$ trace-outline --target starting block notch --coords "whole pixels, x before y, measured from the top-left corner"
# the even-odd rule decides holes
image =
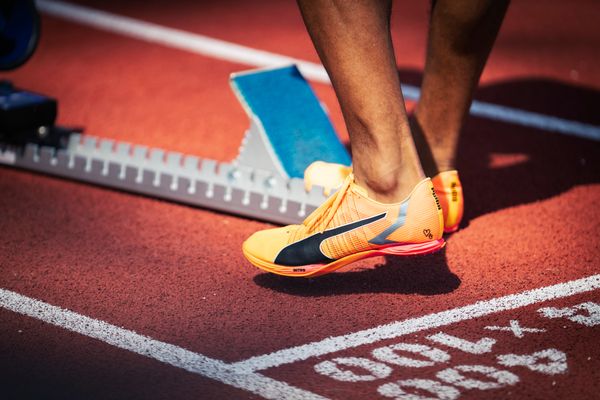
[[[250,118],[250,126],[247,131],[238,156],[232,163],[220,163],[216,161],[178,153],[73,133],[66,144],[50,145],[43,141],[27,139],[26,143],[0,141],[0,164],[11,166],[169,200],[283,224],[300,222],[325,200],[322,187],[314,186],[309,194],[304,190],[303,175],[305,168],[314,161],[319,160],[349,165],[350,157],[337,136],[326,114],[308,84],[295,66],[257,70],[231,75],[231,86]]]

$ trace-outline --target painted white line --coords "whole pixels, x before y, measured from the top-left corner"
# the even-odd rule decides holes
[[[470,114],[474,116],[505,122],[546,131],[555,132],[597,141],[600,141],[600,126],[593,125],[546,115],[505,106],[474,100],[470,109]]]
[[[483,328],[487,330],[497,331],[510,332],[516,337],[521,338],[525,337],[525,333],[542,333],[546,332],[546,329],[533,328],[523,327],[519,324],[521,323],[517,320],[510,320],[509,326],[487,326]]]
[[[261,396],[267,399],[325,399],[320,396],[254,372],[244,371],[239,368],[168,343],[162,342],[126,329],[30,298],[8,290],[0,289],[0,307],[24,315],[28,316],[85,336],[96,339],[113,346],[139,354],[190,372],[195,373]]]
[[[305,360],[309,358],[332,353],[351,348],[373,343],[386,339],[391,339],[421,331],[428,330],[504,311],[511,310],[542,302],[566,297],[581,293],[593,291],[600,288],[600,274],[580,279],[527,291],[520,293],[478,302],[470,305],[406,320],[391,323],[345,335],[327,338],[323,340],[273,352],[269,354],[254,357],[231,364],[248,371],[257,371]]]
[[[217,39],[119,15],[62,1],[36,0],[36,6],[43,12],[50,15],[111,32],[158,44],[206,56],[242,64],[259,67],[271,67],[296,63],[304,76],[314,81],[330,83],[328,76],[322,65],[301,60],[294,58],[252,48]]]
[[[142,40],[206,56],[256,67],[270,67],[295,63],[306,78],[315,82],[330,83],[329,77],[322,65],[237,44],[147,22],[87,7],[60,1],[48,0],[37,0],[36,4],[40,10],[49,15]],[[474,101],[470,110],[472,115],[513,124],[600,141],[600,127],[593,125],[480,101]],[[420,95],[420,88],[410,85],[402,85],[403,95],[410,100],[417,100]]]

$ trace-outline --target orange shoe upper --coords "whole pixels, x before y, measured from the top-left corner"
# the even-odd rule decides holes
[[[464,203],[462,187],[457,170],[454,170],[441,172],[432,179],[434,187],[442,208],[444,216],[444,232],[453,232],[457,230],[463,217],[464,209]]]
[[[303,265],[329,262],[359,252],[401,243],[422,243],[441,238],[443,231],[443,216],[430,179],[425,179],[418,184],[404,201],[392,204],[384,204],[369,198],[366,191],[353,182],[353,175],[350,174],[340,189],[306,219],[303,224],[259,231],[252,235],[244,244],[244,251],[259,259],[282,265]],[[313,237],[318,240],[318,252],[313,246],[301,247]]]
[[[444,232],[453,232],[457,230],[463,217],[464,207],[463,192],[458,173],[456,170],[452,170],[439,173],[432,180],[437,197],[438,196],[444,217]],[[306,169],[304,179],[307,190],[310,190],[313,185],[323,186],[327,196],[331,190],[339,187],[347,176],[351,173],[351,168],[343,165],[317,161],[312,164]]]

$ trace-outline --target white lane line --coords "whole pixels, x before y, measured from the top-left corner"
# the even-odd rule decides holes
[[[297,63],[305,77],[316,81],[329,83],[328,75],[320,64],[304,61],[294,58],[252,48],[225,41],[164,26],[66,2],[47,0],[36,0],[37,7],[43,12],[50,15],[111,32],[162,45],[206,56],[237,63],[259,67],[269,67]]]
[[[511,310],[546,301],[557,299],[595,290],[600,288],[600,274],[580,279],[488,300],[449,310],[396,322],[336,337],[330,337],[320,341],[281,350],[268,354],[254,357],[231,364],[248,371],[257,371],[305,360],[309,358],[336,352],[343,350],[377,342],[386,339],[391,339],[421,331],[432,329],[504,311]]]
[[[97,28],[142,40],[206,56],[257,67],[270,67],[292,63],[296,63],[304,76],[314,82],[330,83],[329,77],[322,65],[217,39],[122,16],[91,8],[60,1],[46,0],[37,0],[36,4],[40,10],[50,15]],[[558,133],[600,141],[600,126],[593,125],[485,102],[475,100],[472,105],[470,111],[472,115],[490,119]],[[420,88],[410,85],[402,85],[404,97],[411,100],[417,100],[420,95]]]
[[[289,399],[325,399],[320,396],[254,372],[246,371],[221,361],[213,359],[177,346],[156,340],[129,330],[52,305],[22,295],[5,289],[0,289],[0,307],[23,315],[28,316],[85,336],[99,340],[110,345],[142,355],[190,372],[204,376],[234,387],[248,391],[268,399],[276,399],[280,400]]]
[[[580,122],[542,114],[510,107],[474,100],[471,105],[470,110],[471,115],[498,121],[505,122],[546,131],[554,132],[583,138],[598,141],[600,141],[600,126],[593,125]]]

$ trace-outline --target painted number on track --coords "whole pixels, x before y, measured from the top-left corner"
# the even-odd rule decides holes
[[[314,364],[314,370],[319,374],[340,382],[373,382],[382,381],[377,390],[378,394],[385,397],[403,400],[419,400],[432,399],[451,400],[459,398],[463,390],[493,390],[516,385],[520,380],[519,374],[522,369],[545,375],[565,374],[568,370],[567,353],[553,347],[544,348],[531,352],[499,354],[495,356],[493,365],[475,364],[453,365],[451,353],[445,348],[473,355],[493,354],[495,345],[506,335],[519,339],[535,334],[543,334],[547,330],[532,326],[525,326],[517,320],[510,320],[505,326],[485,326],[485,330],[490,333],[494,332],[496,337],[482,337],[475,341],[440,332],[425,337],[426,343],[406,343],[402,342],[380,347],[372,350],[369,357],[337,357]],[[563,319],[588,327],[600,325],[600,305],[593,302],[585,302],[569,307],[561,308],[545,307],[538,310],[538,315],[547,319]],[[404,379],[389,381],[396,369],[403,368],[414,370],[427,367],[439,367],[434,379]],[[405,370],[401,375],[406,376]]]

